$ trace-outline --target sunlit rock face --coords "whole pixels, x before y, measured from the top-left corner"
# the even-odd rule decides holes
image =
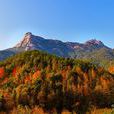
[[[44,40],[42,39],[44,38],[37,36],[33,35],[31,32],[27,32],[29,33],[26,33],[22,41],[15,46],[17,48],[25,48],[26,52],[28,50],[33,50],[41,48],[40,47],[39,42]]]

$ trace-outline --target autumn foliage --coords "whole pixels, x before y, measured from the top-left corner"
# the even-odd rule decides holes
[[[109,71],[108,71],[103,68],[100,66],[98,66],[89,61],[79,60],[75,60],[67,58],[63,58],[57,57],[53,55],[49,55],[49,54],[37,51],[30,51],[19,54],[18,54],[10,58],[5,61],[1,62],[0,67],[0,101],[1,105],[0,106],[0,110],[3,111],[5,110],[10,111],[15,107],[20,107],[18,106],[33,108],[35,112],[36,111],[39,111],[35,107],[39,107],[38,109],[41,109],[42,113],[44,112],[53,113],[53,111],[55,111],[59,114],[64,110],[68,110],[70,112],[75,112],[78,114],[85,114],[89,109],[93,107],[102,108],[111,107],[111,106],[114,102],[114,76],[112,75],[110,71],[114,70],[111,68]]]
[[[1,79],[4,75],[4,68],[0,68],[0,77]]]

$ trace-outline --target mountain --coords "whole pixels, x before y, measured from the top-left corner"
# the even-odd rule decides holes
[[[40,50],[45,51],[49,53],[58,55],[59,56],[67,57],[70,55],[67,53],[72,52],[73,52],[73,49],[68,46],[70,45],[67,45],[67,44],[63,42],[58,40],[46,39],[43,38],[39,36],[31,35],[33,34],[29,32],[27,33],[26,33],[22,41],[15,46],[14,48],[23,48],[25,51],[30,50]]]
[[[104,43],[95,39],[90,40],[84,43],[70,42],[63,42],[59,40],[47,39],[46,39],[42,37],[33,35],[33,34],[29,32],[27,33],[26,33],[24,37],[21,42],[20,42],[15,46],[12,48],[1,51],[0,52],[0,60],[3,60],[8,57],[17,53],[30,50],[39,50],[47,52],[51,54],[54,54],[58,56],[65,57],[73,58],[84,59],[89,59],[95,61],[101,62],[106,64],[110,62],[108,61],[113,61],[114,57],[114,50],[110,48],[103,44]]]

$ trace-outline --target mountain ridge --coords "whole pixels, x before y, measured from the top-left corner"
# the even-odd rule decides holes
[[[77,44],[82,45],[102,45],[103,47],[104,43],[102,41],[94,39],[91,39],[87,41],[84,43],[75,42],[65,41],[67,42],[63,41],[54,39],[46,39],[40,36],[36,36],[31,33],[32,32],[27,32],[21,42],[16,45],[15,47],[17,47],[22,46],[19,44],[22,44],[25,40],[25,44],[26,43],[30,42],[35,39],[39,40],[43,40],[41,41],[45,40],[49,40],[53,41],[67,43],[65,44],[71,43],[77,45]]]
[[[48,39],[42,38],[44,37],[34,35],[30,32],[27,32],[21,41],[14,46],[14,47],[1,51],[0,52],[0,60],[3,60],[8,57],[17,53],[24,52],[22,51],[35,50],[39,50],[44,51],[51,54],[54,54],[61,57],[66,57],[80,59],[89,59],[96,60],[100,62],[101,61],[113,61],[114,57],[114,50],[105,45],[102,41],[94,39],[89,40],[84,43],[72,42],[64,42],[60,40]]]

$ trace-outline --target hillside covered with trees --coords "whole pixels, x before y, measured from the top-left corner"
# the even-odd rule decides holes
[[[38,51],[27,51],[22,53],[13,56],[0,63],[0,111],[6,111],[8,112],[14,108],[20,106],[27,106],[31,108],[37,106],[41,108],[46,112],[50,114],[54,114],[53,113],[55,110],[57,114],[62,114],[60,113],[64,110],[68,110],[70,112],[76,112],[76,114],[84,114],[94,108],[111,108],[111,105],[114,104],[114,75],[107,71],[103,68],[89,61],[71,59],[69,58],[63,58],[52,55],[50,55],[46,53]]]

